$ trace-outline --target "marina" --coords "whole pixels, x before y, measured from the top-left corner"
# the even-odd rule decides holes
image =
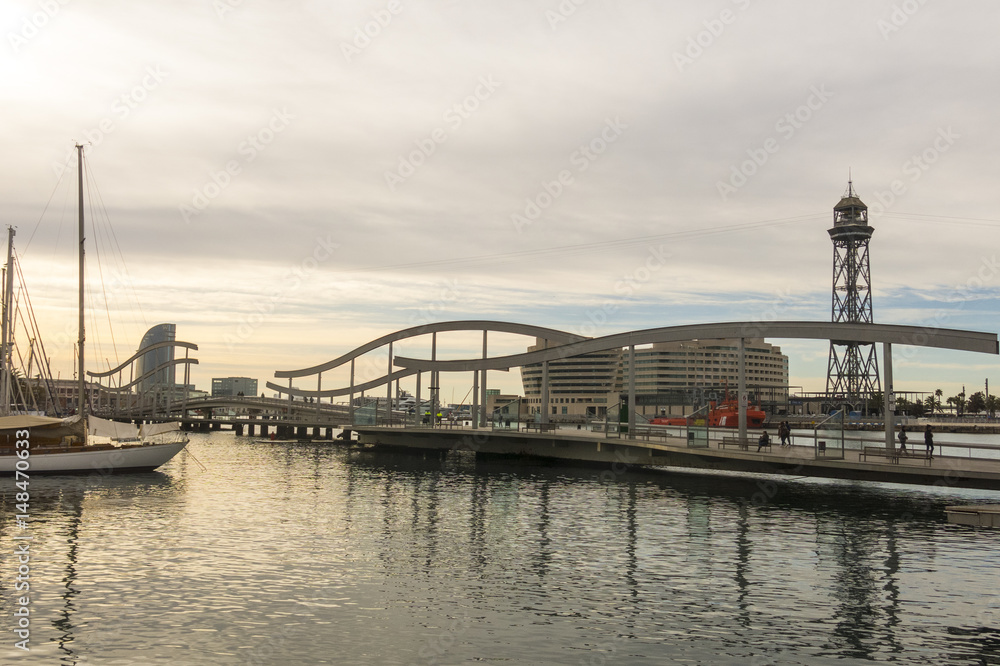
[[[0,645],[0,666],[661,666],[1000,666],[1000,288],[1000,226],[993,170],[1000,144],[993,75],[1000,58],[1000,4],[977,0],[960,3],[625,2],[212,2],[148,3],[23,0],[5,4],[3,220],[7,243],[0,290]]]
[[[995,567],[1000,531],[949,524],[945,507],[998,503],[998,492],[725,472],[693,473],[679,469],[597,469],[474,456],[465,451],[383,451],[321,443],[276,444],[216,431],[192,434],[188,447],[206,469],[182,454],[150,474],[39,479],[32,484],[34,519],[27,533],[16,528],[10,503],[0,507],[0,549],[13,553],[15,535],[32,535],[32,651],[28,659],[8,641],[0,645],[0,663],[236,665],[285,663],[419,665],[480,663],[502,658],[505,664],[773,663],[777,664],[904,663],[930,666],[988,664],[1000,659],[1000,613]],[[3,613],[10,618],[14,600],[4,596]]]

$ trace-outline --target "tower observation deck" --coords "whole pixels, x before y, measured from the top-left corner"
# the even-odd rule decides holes
[[[872,305],[869,253],[869,242],[874,230],[868,223],[868,209],[853,190],[853,183],[849,180],[848,189],[834,209],[834,226],[828,231],[834,247],[832,303],[832,321],[848,323],[874,323]],[[837,403],[859,409],[865,409],[873,397],[881,391],[875,344],[861,344],[848,340],[831,340],[829,358],[826,391],[828,396]]]

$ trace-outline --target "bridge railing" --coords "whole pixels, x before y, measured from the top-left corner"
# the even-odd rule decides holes
[[[841,409],[814,425],[813,430],[813,442],[814,454],[815,458],[834,459],[845,459],[846,410]],[[830,429],[827,424],[835,425],[839,419],[840,431]],[[819,439],[821,429],[824,433],[823,439]]]

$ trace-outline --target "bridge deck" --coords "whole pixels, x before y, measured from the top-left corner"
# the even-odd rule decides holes
[[[549,432],[527,432],[514,429],[431,428],[355,426],[361,441],[370,444],[418,448],[470,450],[490,454],[530,456],[590,462],[616,463],[631,466],[668,466],[847,479],[1000,490],[1000,459],[937,454],[929,461],[922,456],[893,459],[869,455],[862,460],[862,450],[846,449],[841,459],[839,449],[818,455],[813,446],[795,445],[783,448],[776,444],[770,449],[757,452],[755,439],[750,441],[749,449],[723,448],[719,439],[712,440],[708,448],[689,447],[683,437],[666,437],[663,441],[609,437],[602,432],[563,428]],[[924,453],[922,444],[914,452]]]

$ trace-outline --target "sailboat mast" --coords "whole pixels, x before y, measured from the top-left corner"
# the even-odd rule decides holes
[[[85,414],[86,398],[85,400],[84,351],[85,332],[84,323],[84,205],[83,182],[83,145],[77,143],[76,147],[78,154],[78,217],[79,223],[78,230],[79,252],[79,276],[78,280],[79,296],[78,311],[79,315],[78,328],[79,335],[78,344],[78,408],[77,413],[82,416]]]
[[[15,233],[14,227],[8,226],[8,237],[7,266],[4,283],[2,323],[0,327],[0,337],[2,337],[3,371],[4,375],[2,387],[0,387],[0,413],[7,416],[10,412],[12,353],[9,339],[12,320],[11,313],[13,278],[13,240]]]

